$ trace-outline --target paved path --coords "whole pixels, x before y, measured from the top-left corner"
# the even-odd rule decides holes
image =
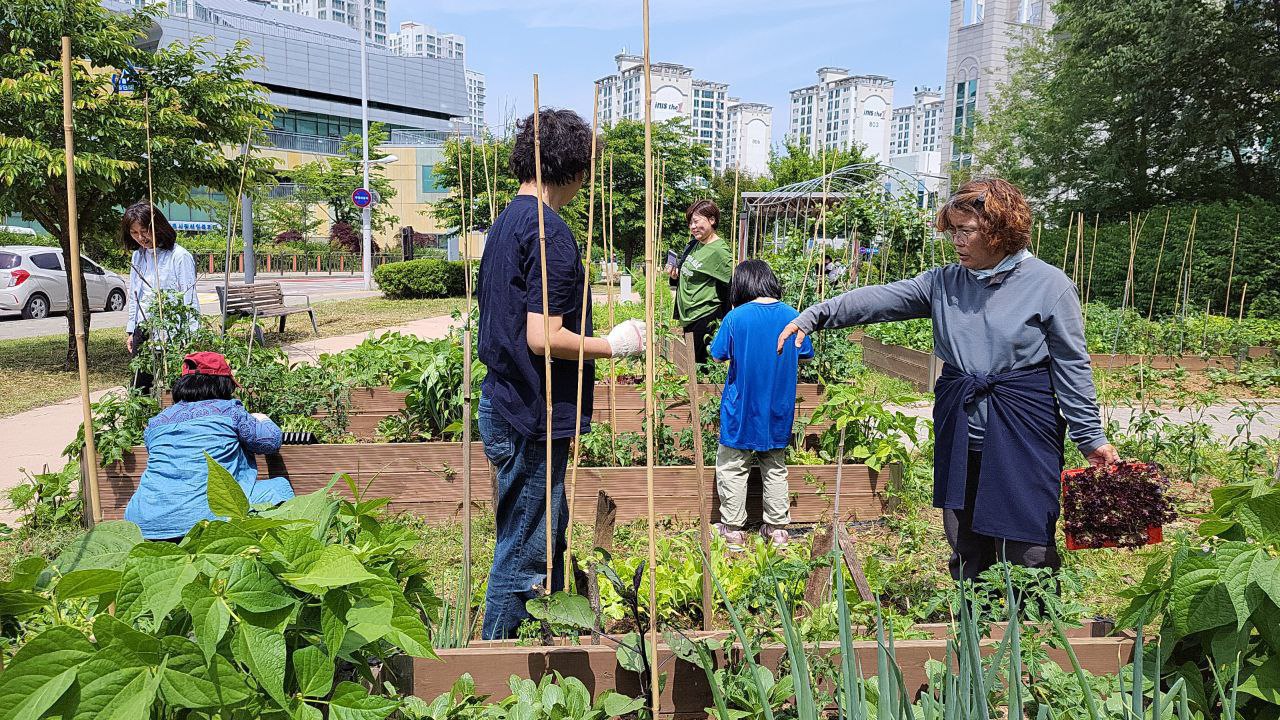
[[[82,421],[82,409],[78,398],[65,401],[0,419],[0,434],[6,451],[0,462],[0,522],[12,523],[16,516],[2,499],[4,490],[22,482],[25,478],[24,469],[39,473],[46,465],[55,470],[60,469],[66,461],[61,456],[62,451],[74,438]],[[284,347],[290,358],[297,362],[311,362],[323,353],[338,352],[358,345],[371,335],[392,331],[416,335],[425,339],[444,337],[453,323],[449,315],[412,321],[403,325],[372,331],[321,339]],[[95,401],[114,389],[93,393],[90,400]]]
[[[380,296],[379,291],[364,291],[362,278],[338,275],[307,275],[258,275],[260,282],[280,282],[284,293],[307,295],[312,303],[327,301]],[[66,333],[67,323],[65,315],[58,315],[38,320],[25,320],[16,315],[0,315],[0,340],[58,335]],[[220,311],[216,291],[222,284],[222,279],[211,276],[197,280],[197,293],[203,315],[218,315]],[[91,329],[106,328],[124,328],[127,322],[127,313],[122,312],[94,312],[91,322]],[[298,297],[286,297],[286,305],[303,304],[303,299]],[[233,283],[241,282],[242,278],[232,276]]]

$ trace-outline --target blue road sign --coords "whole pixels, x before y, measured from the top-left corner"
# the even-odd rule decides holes
[[[373,201],[373,197],[369,190],[363,188],[359,188],[352,192],[352,201],[357,207],[363,209],[371,205]]]

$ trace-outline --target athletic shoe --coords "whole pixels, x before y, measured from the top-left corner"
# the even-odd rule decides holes
[[[762,537],[776,548],[783,548],[787,546],[789,542],[789,533],[785,528],[773,526],[769,524],[763,524],[760,531]]]
[[[746,532],[723,523],[716,523],[715,527],[717,531],[725,540],[729,550],[735,552],[739,552],[743,550],[746,542]]]

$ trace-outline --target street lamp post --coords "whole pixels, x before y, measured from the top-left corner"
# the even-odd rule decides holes
[[[363,154],[363,187],[370,190],[369,155],[368,94],[368,76],[366,34],[367,23],[365,5],[366,0],[353,0],[358,3],[360,18],[361,88],[361,102]],[[371,205],[362,209],[362,259],[363,281],[365,290],[372,290],[371,227]]]

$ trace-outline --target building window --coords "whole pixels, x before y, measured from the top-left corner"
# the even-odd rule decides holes
[[[962,25],[971,25],[981,22],[984,18],[985,0],[964,0],[963,5],[963,10]]]
[[[1043,20],[1043,12],[1044,0],[1020,0],[1018,12],[1017,22],[1027,24],[1040,25]]]

